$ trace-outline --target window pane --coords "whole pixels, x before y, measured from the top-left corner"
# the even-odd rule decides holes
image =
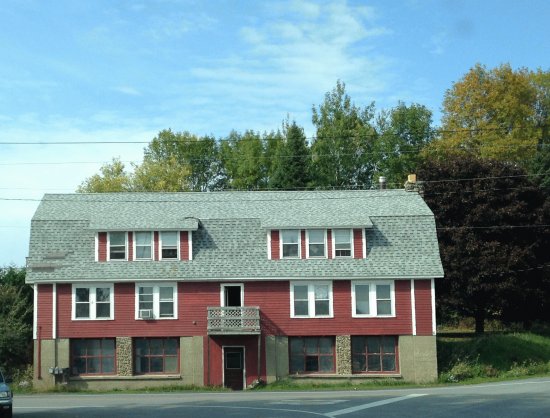
[[[160,317],[173,317],[174,315],[173,302],[171,301],[169,302],[160,302],[159,306],[160,312]]]
[[[298,252],[299,254],[298,248],[298,244],[283,244],[283,257],[298,257]]]
[[[177,248],[170,248],[172,249],[163,248],[162,251],[162,258],[165,259],[177,259]]]
[[[96,291],[96,302],[109,302],[110,300],[110,288],[97,288]]]
[[[73,362],[73,367],[72,372],[74,375],[78,374],[82,374],[86,373],[86,359],[84,358],[75,358]]]
[[[305,363],[305,371],[319,371],[319,358],[316,356],[306,356]]]
[[[329,372],[333,371],[334,367],[333,357],[331,356],[321,356],[320,359],[320,371],[325,372]]]
[[[141,355],[142,355],[146,354],[148,350],[147,345],[147,340],[143,339],[136,339],[135,341],[134,339],[135,346],[135,350],[136,354]]]
[[[358,354],[354,354],[352,360],[352,372],[361,372],[366,371],[366,358],[364,355]]]
[[[109,318],[110,316],[110,303],[97,303],[96,306],[96,318]]]
[[[177,232],[173,231],[168,231],[170,232],[161,232],[161,236],[162,244],[163,247],[168,246],[177,246]]]
[[[304,357],[302,353],[299,354],[301,355],[293,355],[291,352],[290,363],[290,372],[293,373],[301,372],[305,371],[305,366]]]
[[[324,257],[325,255],[325,248],[324,244],[309,244],[309,256],[312,257]]]
[[[104,356],[114,356],[115,352],[115,341],[111,339],[106,339],[102,341],[102,351]]]
[[[87,303],[77,303],[75,309],[75,317],[78,318],[89,318],[90,316],[89,308],[89,304]]]
[[[332,346],[333,346],[331,338],[324,337],[319,339],[319,352],[322,354],[332,354],[333,351]]]
[[[391,301],[387,300],[389,301],[383,300],[385,301],[377,301],[377,314],[380,315],[391,315]]]
[[[283,243],[284,243],[291,244],[289,243],[295,244],[299,243],[299,231],[297,230],[283,230],[282,233],[282,239]]]
[[[111,247],[110,252],[110,259],[115,260],[123,260],[126,258],[125,247]]]
[[[369,301],[369,285],[355,285],[355,290],[356,310],[356,314],[369,314],[370,310]]]
[[[98,357],[90,357],[88,358],[87,359],[87,369],[86,373],[92,374],[93,373],[100,373],[100,358]]]
[[[395,353],[395,339],[392,337],[383,337],[382,340],[382,352],[387,353]]]
[[[159,290],[160,300],[165,301],[169,300],[173,300],[173,294],[174,288],[172,287],[160,287]]]
[[[151,355],[162,355],[163,353],[163,343],[161,339],[151,339],[149,344],[150,352]]]
[[[311,243],[324,243],[324,230],[310,230],[308,231],[309,241]]]
[[[151,257],[151,247],[149,246],[140,246],[136,247],[136,258],[139,259],[150,259]]]
[[[103,357],[101,361],[102,373],[114,373],[114,357]]]
[[[306,354],[317,354],[318,352],[318,338],[305,338],[305,350]]]
[[[176,355],[177,353],[178,343],[176,339],[172,338],[168,339],[166,339],[165,342],[164,351],[166,355]]]
[[[308,298],[308,286],[306,285],[295,285],[294,288],[294,299],[297,300],[307,300]]]
[[[329,286],[327,285],[316,285],[314,289],[315,297],[316,300],[323,299],[328,299],[329,297]]]
[[[151,244],[151,232],[136,232],[135,237],[136,235],[136,245],[143,246],[150,246]]]
[[[295,301],[294,306],[294,314],[297,316],[306,316],[309,314],[308,311],[308,302],[306,301]]]
[[[322,300],[320,301],[315,301],[315,314],[316,316],[329,315],[330,313],[329,307],[330,308],[328,300]]]
[[[151,357],[150,360],[150,372],[155,373],[160,373],[164,371],[163,368],[163,358],[161,357]]]
[[[396,370],[395,363],[395,356],[393,355],[383,355],[382,360],[382,370],[385,371],[394,371]]]
[[[73,356],[82,356],[86,354],[86,346],[84,341],[82,340],[75,340],[71,341],[72,348],[72,352]]]
[[[380,338],[378,337],[368,337],[367,340],[367,351],[372,354],[375,353],[379,353],[380,351]]]
[[[380,356],[376,355],[368,355],[368,371],[381,371]]]
[[[351,237],[350,230],[348,229],[337,229],[333,231],[334,235],[335,245],[340,244],[349,244],[351,240],[350,237]]]
[[[376,287],[376,291],[377,299],[390,299],[391,292],[390,291],[390,285],[377,285]]]
[[[291,338],[290,341],[290,346],[291,354],[299,354],[303,353],[304,345],[304,340],[301,338]]]
[[[110,246],[125,246],[126,240],[126,233],[124,232],[111,232],[109,235]]]
[[[76,302],[89,302],[89,292],[90,292],[89,288],[78,288],[75,290]]]
[[[352,343],[352,352],[355,353],[365,353],[366,339],[365,337],[357,337],[353,336],[351,341]]]
[[[228,369],[240,369],[242,366],[241,354],[240,353],[236,353],[228,352],[230,353],[226,353],[226,363],[225,367]]]
[[[140,296],[143,295],[151,295],[152,297],[153,291],[153,287],[139,287],[139,292]]]

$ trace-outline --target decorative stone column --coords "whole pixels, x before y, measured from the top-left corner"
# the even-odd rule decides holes
[[[117,366],[117,374],[120,376],[133,376],[132,358],[133,356],[132,337],[116,337]]]
[[[351,343],[351,336],[347,335],[343,335],[341,336],[336,336],[336,370],[337,374],[344,375],[348,375],[352,373],[352,366]]]

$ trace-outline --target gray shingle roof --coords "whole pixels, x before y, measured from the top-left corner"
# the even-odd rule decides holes
[[[215,280],[327,278],[342,279],[359,278],[378,279],[389,278],[442,277],[443,273],[432,212],[417,193],[400,190],[372,191],[244,192],[186,193],[46,194],[32,219],[27,281],[34,282],[92,280]],[[366,228],[367,259],[268,260],[266,229],[288,228],[357,227]],[[129,230],[193,229],[193,261],[95,262],[95,230]]]

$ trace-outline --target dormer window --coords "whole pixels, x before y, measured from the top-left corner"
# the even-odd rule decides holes
[[[351,257],[352,253],[352,235],[350,229],[333,229],[334,241],[334,253],[336,258],[341,257]]]
[[[136,260],[152,260],[152,232],[135,232],[135,256]]]
[[[300,230],[281,230],[282,252],[282,258],[300,258]]]
[[[109,260],[126,260],[126,250],[127,240],[125,232],[109,232],[109,241],[108,245],[109,249]]]
[[[178,233],[175,231],[163,231],[160,233],[161,239],[161,260],[172,259],[178,259]]]
[[[308,237],[308,258],[326,258],[326,244],[325,246],[326,239],[326,235],[325,230],[319,229],[316,229],[307,231]]]

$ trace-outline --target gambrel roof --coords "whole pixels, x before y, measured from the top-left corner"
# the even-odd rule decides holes
[[[32,219],[27,278],[28,282],[80,281],[192,280],[303,279],[350,279],[431,278],[443,276],[433,214],[418,193],[401,190],[363,190],[359,191],[310,191],[161,193],[46,194]],[[366,230],[367,254],[366,259],[297,259],[269,260],[267,256],[267,230],[291,228],[301,229],[318,228],[361,228]],[[98,231],[140,231],[182,230],[193,231],[193,261],[179,261],[95,262],[95,236]]]

